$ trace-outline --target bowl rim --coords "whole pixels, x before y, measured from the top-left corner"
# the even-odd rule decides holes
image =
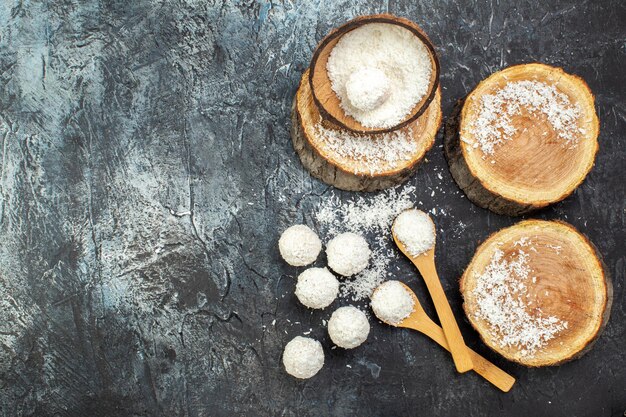
[[[309,68],[309,82],[313,100],[318,108],[322,116],[334,124],[341,128],[355,133],[372,135],[392,132],[402,128],[412,123],[424,113],[433,100],[440,83],[440,64],[438,56],[434,46],[430,40],[418,25],[408,19],[388,14],[376,14],[359,16],[334,29],[326,36],[320,42],[317,46],[312,58]],[[315,72],[320,55],[331,42],[355,29],[356,29],[366,24],[381,23],[391,24],[402,27],[410,31],[421,40],[428,50],[432,58],[435,72],[435,77],[430,89],[422,105],[412,116],[396,125],[388,128],[363,130],[351,128],[346,125],[328,112],[317,96],[313,81]]]

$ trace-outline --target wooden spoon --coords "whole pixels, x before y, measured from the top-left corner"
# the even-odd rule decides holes
[[[435,254],[435,243],[430,249],[423,253],[415,256],[408,250],[406,246],[398,237],[395,230],[396,221],[392,227],[392,232],[395,242],[398,247],[412,262],[417,267],[425,282],[434,304],[437,313],[450,348],[457,371],[463,373],[471,370],[473,366],[468,349],[465,344],[461,333],[447,299],[436,270],[434,258]],[[435,230],[434,222],[433,224],[433,230]],[[429,220],[432,221],[428,215]]]
[[[443,330],[434,322],[427,315],[413,291],[403,283],[402,284],[410,294],[414,301],[414,306],[411,314],[398,324],[387,322],[386,323],[395,327],[399,327],[412,329],[422,333],[433,340],[445,349],[450,351],[449,345]],[[495,386],[504,392],[508,392],[515,383],[515,378],[510,375],[471,349],[466,346],[466,351],[469,352],[473,365],[473,370]]]

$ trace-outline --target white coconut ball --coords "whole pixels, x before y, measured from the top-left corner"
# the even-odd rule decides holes
[[[420,210],[414,209],[409,209],[398,215],[393,224],[393,231],[397,237],[404,245],[411,256],[418,256],[429,250],[435,245],[436,237],[436,232],[434,223],[428,214]]]
[[[347,349],[352,349],[362,344],[367,338],[370,330],[370,326],[367,317],[364,312],[353,306],[339,307],[331,316],[328,322],[328,332],[333,343],[340,347]]]
[[[297,378],[304,379],[310,378],[319,372],[324,363],[324,354],[321,343],[315,339],[299,336],[295,336],[285,347],[283,355],[283,364],[287,373]]]
[[[351,105],[356,108],[363,111],[371,111],[379,107],[390,97],[391,89],[390,81],[383,71],[377,68],[371,67],[366,67],[357,70],[351,74],[346,83],[346,95]]]
[[[279,250],[284,260],[289,264],[293,266],[305,266],[314,262],[317,258],[322,248],[321,241],[315,232],[305,225],[294,225],[285,230],[282,234],[279,240]]]
[[[367,267],[371,253],[367,242],[363,237],[353,233],[349,232],[336,235],[327,245],[326,251],[328,264],[331,269],[341,275],[346,276],[351,276],[357,274]]]
[[[299,274],[295,293],[300,302],[309,308],[322,309],[328,306],[334,301],[338,294],[339,290],[339,283],[335,276],[326,268],[310,268]]]
[[[394,280],[390,280],[383,283],[377,287],[372,296],[371,301],[371,306],[376,316],[382,321],[395,326],[399,324],[413,312],[415,302],[412,296],[402,283]]]

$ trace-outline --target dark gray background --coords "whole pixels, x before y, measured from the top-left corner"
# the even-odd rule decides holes
[[[289,2],[192,0],[50,1],[3,0],[0,4],[0,135],[2,139],[0,229],[0,408],[2,416],[402,416],[622,416],[626,408],[625,212],[626,98],[626,7],[623,1],[296,1]],[[312,213],[331,194],[351,199],[352,193],[338,193],[307,175],[293,151],[289,135],[289,113],[296,86],[318,40],[332,28],[359,14],[388,11],[414,20],[428,32],[442,59],[443,115],[482,78],[506,66],[535,60],[559,66],[586,79],[594,92],[601,125],[600,148],[595,167],[583,185],[567,200],[535,215],[540,218],[567,220],[589,236],[603,255],[616,290],[611,320],[593,350],[580,360],[549,369],[527,369],[510,364],[488,351],[463,319],[461,326],[469,344],[519,378],[511,393],[502,394],[475,375],[457,375],[447,353],[420,335],[373,322],[369,343],[352,351],[333,350],[320,323],[331,311],[309,313],[292,296],[296,271],[281,262],[275,246],[280,231],[295,222],[314,224]],[[437,252],[440,274],[457,316],[463,318],[457,280],[479,243],[490,233],[518,221],[479,209],[462,197],[447,170],[439,137],[427,160],[409,182],[418,188],[416,199],[448,213],[436,218],[440,231]],[[285,374],[280,363],[284,343],[311,327],[326,348],[326,365],[317,377],[301,383]],[[400,261],[401,273],[432,314],[422,283],[408,263]]]

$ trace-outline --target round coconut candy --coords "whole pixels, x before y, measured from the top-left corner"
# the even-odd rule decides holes
[[[413,209],[409,209],[401,213],[395,220],[393,226],[393,230],[398,239],[404,244],[411,256],[418,256],[431,249],[435,245],[436,237],[435,225],[429,215],[421,210]]]
[[[323,367],[324,361],[324,353],[320,342],[311,338],[296,336],[285,347],[283,355],[283,364],[287,373],[299,379],[307,379],[313,377]]]
[[[371,306],[377,318],[384,322],[395,326],[399,324],[413,312],[415,302],[413,298],[402,283],[398,281],[392,280],[383,283],[377,287],[372,296],[371,301]]]
[[[326,268],[310,268],[299,274],[295,293],[300,302],[307,307],[315,309],[322,309],[330,305],[337,297],[339,290],[339,283],[335,276]]]
[[[364,312],[353,306],[345,306],[337,309],[331,316],[328,322],[328,332],[331,339],[337,346],[347,349],[352,349],[362,344],[367,338],[370,330],[370,326],[367,317]]]
[[[337,235],[329,242],[326,249],[328,264],[331,269],[341,275],[346,276],[351,276],[357,274],[367,267],[371,253],[369,246],[363,237],[354,233],[348,232]]]
[[[317,258],[322,248],[321,241],[315,232],[305,225],[293,225],[283,232],[279,240],[279,250],[284,260],[289,264],[293,266],[305,266],[314,262]]]

